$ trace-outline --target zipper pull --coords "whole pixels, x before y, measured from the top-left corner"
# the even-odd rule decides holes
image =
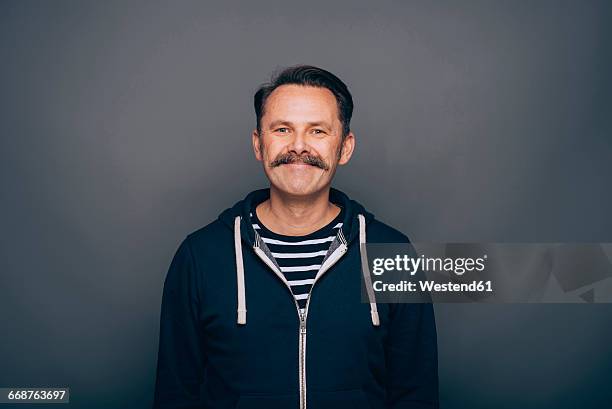
[[[306,334],[306,325],[305,314],[304,312],[300,312],[300,333],[302,334]]]

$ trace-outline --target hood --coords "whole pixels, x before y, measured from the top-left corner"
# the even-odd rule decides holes
[[[358,214],[364,215],[366,225],[374,219],[374,215],[366,210],[361,204],[356,201],[349,198],[346,194],[339,190],[334,188],[330,188],[329,197],[330,202],[343,207],[345,212],[343,221],[342,232],[348,243],[352,242],[359,234],[359,227]],[[249,214],[252,208],[268,199],[270,195],[270,188],[265,188],[250,192],[245,198],[239,201],[219,215],[219,219],[230,229],[234,230],[234,220],[236,216],[241,216],[243,220],[249,220]],[[242,240],[247,242],[249,245],[253,245],[255,240],[255,232],[250,223],[241,223],[241,232]]]
[[[237,288],[237,324],[246,325],[246,299],[244,279],[244,267],[242,249],[242,241],[266,254],[271,269],[275,263],[271,254],[251,225],[249,213],[253,207],[268,199],[270,195],[270,188],[252,191],[245,198],[223,212],[219,215],[219,219],[233,232],[235,253]],[[371,319],[374,326],[380,325],[379,316],[372,286],[366,250],[366,226],[374,219],[374,215],[366,210],[362,205],[351,199],[345,193],[330,187],[329,200],[333,203],[344,208],[345,213],[342,226],[336,238],[332,243],[326,257],[323,261],[324,265],[328,256],[337,250],[344,252],[350,243],[357,238],[359,239],[359,248],[362,273],[370,306]],[[279,278],[284,279],[280,274]]]

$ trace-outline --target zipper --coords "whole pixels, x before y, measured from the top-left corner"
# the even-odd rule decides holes
[[[299,343],[299,367],[298,371],[299,373],[300,409],[306,409],[306,355],[306,314],[298,310],[300,318]]]
[[[300,409],[306,409],[306,338],[307,332],[306,325],[308,312],[312,291],[318,279],[342,257],[347,251],[347,243],[342,234],[338,234],[341,243],[323,263],[318,272],[314,280],[309,292],[304,312],[300,311],[299,305],[292,292],[291,287],[282,273],[266,254],[258,245],[256,239],[253,248],[255,252],[264,262],[283,282],[289,290],[295,305],[299,320],[299,331],[298,335],[299,339],[298,378],[299,378]]]

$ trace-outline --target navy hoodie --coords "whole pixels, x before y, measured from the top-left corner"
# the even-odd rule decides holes
[[[330,188],[330,201],[345,209],[343,225],[332,243],[313,284],[305,314],[300,313],[291,291],[269,251],[250,223],[249,213],[254,206],[269,198],[269,189],[256,190],[222,213],[217,220],[187,236],[176,251],[165,280],[162,303],[158,361],[153,408],[267,409],[390,408],[438,408],[437,343],[432,304],[378,304],[370,297],[370,303],[362,302],[362,282],[368,276],[364,243],[410,243],[405,235],[378,220],[361,205],[337,189]]]

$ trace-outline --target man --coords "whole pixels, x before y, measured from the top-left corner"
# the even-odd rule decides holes
[[[222,213],[217,220],[187,236],[180,245],[169,268],[163,292],[159,351],[154,408],[263,408],[267,409],[386,408],[438,408],[437,347],[432,304],[378,304],[369,291],[369,303],[361,302],[361,280],[369,280],[365,242],[410,243],[405,235],[374,218],[363,206],[330,186],[338,165],[347,164],[353,152],[356,140],[349,127],[353,108],[352,96],[344,83],[332,73],[309,65],[287,68],[256,92],[254,100],[257,126],[251,137],[255,156],[261,163],[270,182],[269,189],[256,190]]]

